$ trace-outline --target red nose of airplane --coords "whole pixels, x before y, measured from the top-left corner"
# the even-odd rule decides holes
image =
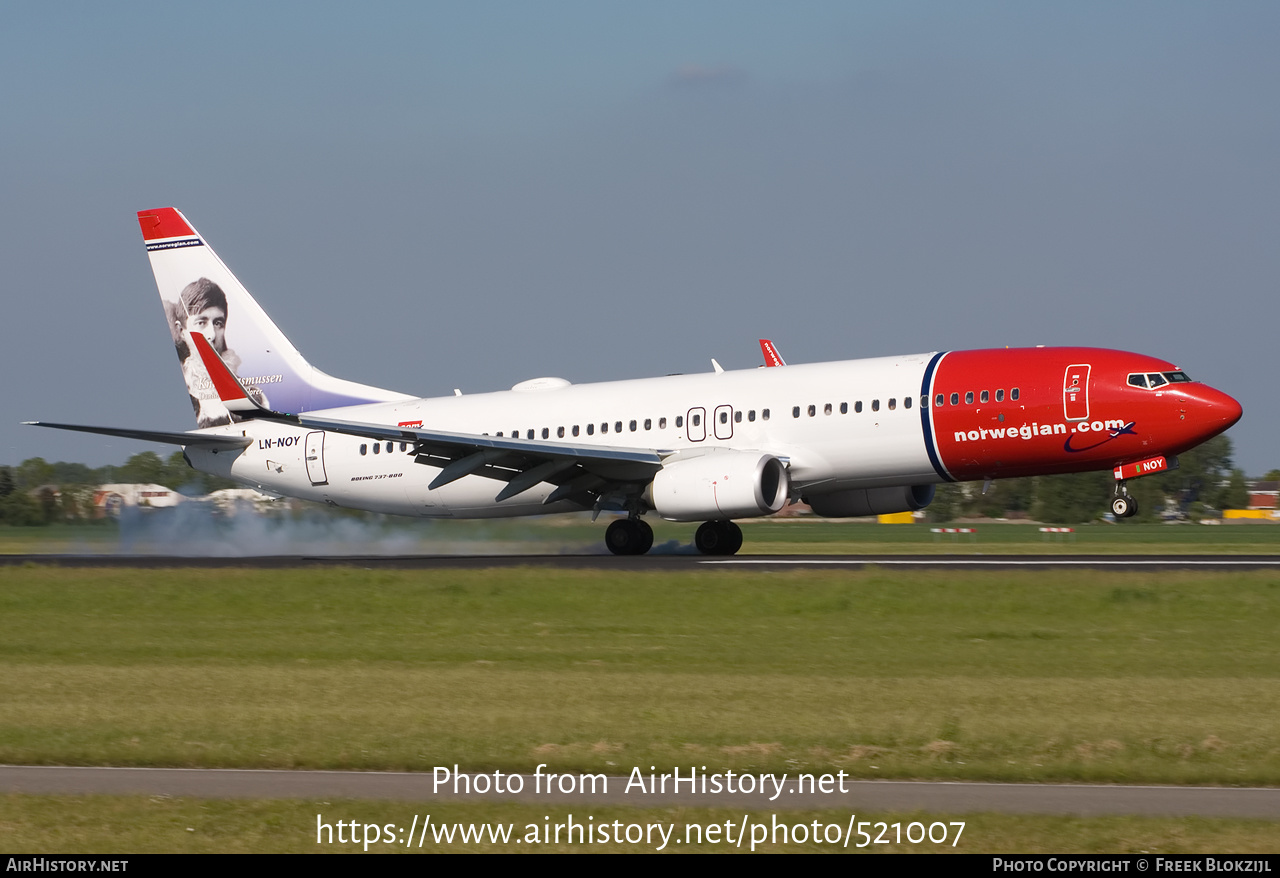
[[[1217,435],[1234,425],[1242,416],[1243,411],[1239,402],[1227,394],[1210,387],[1202,385],[1195,394],[1197,412],[1196,419],[1206,429],[1208,436]]]

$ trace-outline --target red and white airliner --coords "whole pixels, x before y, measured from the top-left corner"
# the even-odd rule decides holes
[[[53,427],[181,445],[191,466],[268,491],[349,508],[428,518],[518,516],[575,510],[626,512],[606,529],[605,543],[615,554],[643,554],[653,543],[645,513],[676,521],[702,521],[694,542],[706,554],[734,554],[743,536],[732,520],[773,514],[800,498],[821,516],[848,517],[922,509],[931,501],[936,483],[1111,469],[1117,482],[1111,510],[1119,517],[1134,514],[1126,480],[1173,467],[1178,454],[1226,430],[1242,416],[1241,406],[1226,394],[1196,381],[1166,359],[1112,350],[1076,347],[955,351],[767,368],[578,385],[556,378],[536,378],[499,392],[422,399],[334,378],[310,366],[177,209],[163,208],[137,214],[199,428],[188,432],[164,432],[44,423]],[[783,363],[769,344],[766,363]]]

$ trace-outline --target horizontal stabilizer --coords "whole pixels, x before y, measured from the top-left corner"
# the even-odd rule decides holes
[[[105,435],[175,445],[197,447],[201,446],[234,449],[245,448],[252,444],[253,439],[242,436],[230,436],[192,432],[172,432],[76,425],[30,421],[23,424],[73,431]]]

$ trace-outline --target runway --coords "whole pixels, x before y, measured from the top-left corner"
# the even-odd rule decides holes
[[[480,569],[525,567],[627,571],[688,571],[702,569],[862,569],[869,566],[914,569],[986,570],[1081,569],[1135,571],[1188,570],[1230,571],[1280,569],[1280,555],[958,555],[746,555],[719,557],[690,554],[659,554],[640,556],[615,556],[607,554],[560,555],[295,555],[203,556],[96,554],[0,554],[0,566],[40,565],[73,568],[245,568],[268,569],[322,567],[357,567],[373,569]]]
[[[844,780],[844,793],[832,785],[832,793],[799,789],[795,777],[786,780],[779,793],[771,783],[763,792],[705,794],[687,789],[663,792],[627,791],[628,777],[610,777],[592,793],[549,792],[545,776],[538,792],[534,775],[519,775],[521,792],[454,793],[449,780],[437,792],[431,773],[84,767],[0,766],[0,793],[142,795],[221,799],[238,798],[366,799],[439,803],[485,800],[561,806],[726,807],[760,810],[837,809],[861,813],[924,811],[955,814],[983,812],[1072,816],[1184,816],[1280,819],[1280,788],[1249,788]],[[514,788],[511,774],[502,779]]]

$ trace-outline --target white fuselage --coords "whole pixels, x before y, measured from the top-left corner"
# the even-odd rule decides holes
[[[789,461],[791,482],[799,486],[821,484],[822,490],[935,483],[943,480],[929,461],[919,409],[923,378],[931,353],[907,356],[576,385],[547,380],[542,387],[488,393],[353,406],[310,414],[392,426],[403,425],[450,432],[571,442],[577,445],[656,450],[694,457],[711,449],[762,450]],[[254,419],[207,431],[252,437],[255,441],[241,452],[188,448],[188,458],[199,469],[231,477],[270,492],[348,507],[403,515],[470,518],[526,515],[583,508],[570,502],[543,504],[555,486],[545,483],[498,503],[495,498],[504,483],[475,474],[431,490],[427,485],[441,472],[438,467],[415,463],[413,443],[389,442]]]

